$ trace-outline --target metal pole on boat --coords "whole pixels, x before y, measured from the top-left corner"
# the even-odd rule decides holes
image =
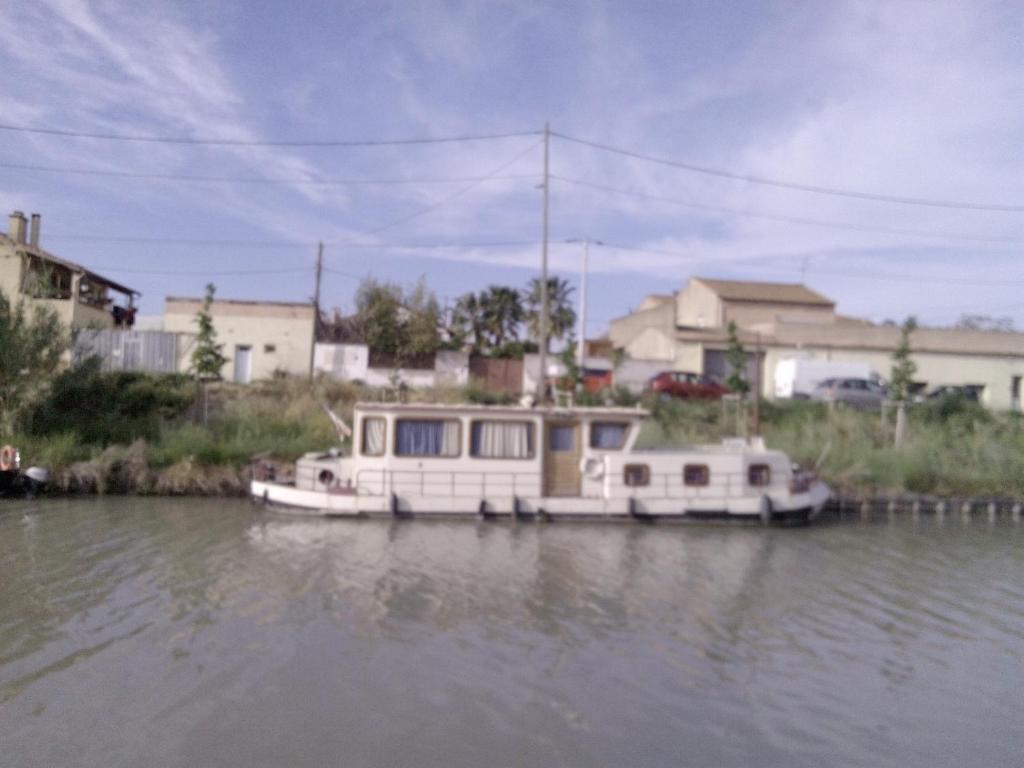
[[[587,288],[588,280],[589,248],[591,244],[598,245],[604,245],[601,240],[591,240],[588,236],[581,239],[577,238],[572,238],[565,241],[567,243],[578,243],[582,242],[584,246],[580,287],[579,323],[578,328],[578,343],[576,355],[578,366],[582,369],[584,364],[587,305]]]
[[[323,243],[319,241],[315,274],[315,289],[313,301],[314,316],[313,321],[313,335],[311,347],[309,375],[311,379],[314,377],[315,365],[315,354],[316,344],[318,340],[320,321],[320,299],[322,272]]]
[[[549,313],[548,300],[548,243],[549,221],[549,156],[550,134],[549,125],[546,121],[544,131],[543,193],[542,257],[541,262],[539,341],[539,361],[540,365],[539,378],[537,385],[537,403],[546,403],[547,344],[548,340]]]

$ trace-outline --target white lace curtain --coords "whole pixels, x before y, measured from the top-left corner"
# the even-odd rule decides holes
[[[366,418],[363,422],[363,455],[383,455],[385,447],[385,441],[386,421],[382,418]]]
[[[488,422],[478,421],[473,423],[472,434],[472,455],[477,457],[496,458],[528,458],[533,454],[532,425],[524,422]]]

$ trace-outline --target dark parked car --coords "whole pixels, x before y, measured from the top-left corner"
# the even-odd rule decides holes
[[[937,401],[949,398],[961,398],[967,401],[976,403],[980,401],[980,395],[983,387],[976,385],[943,385],[935,388],[923,396],[923,401]]]
[[[873,379],[851,378],[829,378],[820,382],[811,395],[812,399],[832,403],[840,403],[858,409],[878,409],[888,396],[887,388],[880,382]]]
[[[683,372],[666,371],[658,374],[650,379],[647,386],[648,391],[655,393],[664,398],[673,397],[683,399],[718,399],[731,392],[729,388],[707,377],[693,373]]]

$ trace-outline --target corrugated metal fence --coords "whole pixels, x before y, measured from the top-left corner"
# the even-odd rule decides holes
[[[73,359],[76,364],[94,356],[100,357],[103,371],[141,371],[171,373],[178,371],[178,333],[155,331],[95,330],[81,330],[75,335],[73,347]]]

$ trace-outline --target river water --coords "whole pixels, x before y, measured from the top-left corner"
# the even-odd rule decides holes
[[[338,521],[278,517],[241,501],[109,498],[5,503],[0,507],[0,765],[21,766],[755,766],[1021,766],[1024,755],[1024,525],[983,520],[834,522],[805,529],[486,522]]]

